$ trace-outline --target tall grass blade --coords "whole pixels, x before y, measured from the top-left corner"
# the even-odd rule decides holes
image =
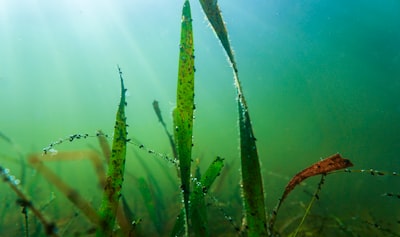
[[[125,166],[127,136],[125,110],[126,103],[125,96],[126,91],[123,80],[122,73],[119,67],[118,67],[121,85],[121,97],[116,116],[116,118],[111,156],[108,165],[108,169],[105,187],[104,186],[103,199],[100,208],[99,213],[101,220],[100,226],[97,231],[97,236],[111,236],[114,225],[123,183]]]
[[[249,236],[265,236],[267,228],[264,199],[262,179],[257,149],[249,115],[244,103],[239,99],[238,101],[239,115],[240,143],[241,151],[241,163],[244,204]]]
[[[174,131],[174,135],[180,167],[181,181],[181,188],[183,193],[183,197],[186,219],[186,234],[188,233],[189,215],[190,176],[191,161],[192,141],[193,116],[194,104],[194,53],[191,12],[189,1],[187,0],[184,3],[182,13],[181,32],[180,47],[178,76],[177,95],[177,105],[173,112]]]
[[[216,0],[200,0],[201,5],[206,15],[222,45],[227,55],[233,69],[235,86],[237,91],[238,97],[239,128],[240,134],[241,166],[245,215],[247,223],[246,227],[248,236],[267,236],[267,224],[265,212],[264,194],[258,154],[256,144],[247,104],[240,84],[236,62],[229,42],[228,33],[226,28]]]

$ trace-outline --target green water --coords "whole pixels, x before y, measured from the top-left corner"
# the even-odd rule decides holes
[[[354,169],[374,169],[387,172],[400,171],[399,154],[400,146],[400,4],[397,0],[371,1],[255,1],[219,0],[234,50],[244,91],[248,104],[261,160],[268,211],[272,209],[290,177],[321,158],[339,152],[355,164]],[[7,167],[18,177],[21,173],[18,157],[40,152],[51,142],[74,133],[94,133],[99,128],[111,136],[119,97],[118,64],[122,69],[128,91],[126,112],[129,136],[149,148],[164,154],[171,154],[168,141],[152,107],[153,100],[158,100],[166,122],[172,132],[171,112],[175,105],[182,1],[127,1],[66,1],[0,0],[0,132],[12,140],[13,145],[0,139],[0,166]],[[199,160],[203,171],[216,155],[223,156],[231,166],[227,180],[214,194],[222,203],[233,203],[226,211],[239,225],[241,216],[240,201],[232,201],[232,190],[239,189],[239,145],[236,99],[232,72],[222,48],[208,24],[198,2],[191,1],[196,62],[194,141],[194,158]],[[320,216],[336,216],[343,221],[348,231],[331,231],[331,236],[393,236],[400,231],[400,199],[381,196],[387,192],[399,194],[400,178],[391,176],[373,177],[368,174],[343,174],[329,175],[312,212]],[[164,186],[165,201],[175,207],[165,215],[173,219],[179,212],[179,187],[174,166],[156,156],[150,156],[133,145],[128,148],[127,170],[137,177],[148,177],[136,160],[135,151],[147,162],[157,180]],[[47,164],[98,208],[102,192],[96,186],[95,172],[88,161],[70,161]],[[65,226],[72,214],[61,207],[70,203],[51,184],[28,167],[27,182],[24,188],[38,207],[43,206],[55,191],[56,198],[45,211],[48,217]],[[0,183],[0,236],[22,236],[24,227],[20,207],[15,204],[15,195],[6,183]],[[307,181],[307,187],[298,187],[283,206],[276,225],[281,229],[290,217],[304,214],[300,203],[307,205],[311,197],[303,191],[314,192],[318,178]],[[154,226],[148,221],[132,178],[127,177],[126,192],[129,202],[153,232]],[[58,151],[90,149],[89,144],[99,150],[96,138],[57,146]],[[217,209],[212,213],[234,237],[234,230]],[[176,182],[176,189],[165,180],[170,175]],[[73,223],[69,227],[82,231],[89,225],[83,227]],[[173,224],[168,223],[165,236]]]

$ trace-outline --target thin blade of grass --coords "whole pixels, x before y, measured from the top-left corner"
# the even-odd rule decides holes
[[[296,237],[299,232],[301,228],[301,227],[310,211],[312,206],[314,202],[314,201],[318,199],[318,195],[321,190],[321,188],[325,181],[326,175],[325,173],[321,175],[320,183],[319,181],[318,185],[316,191],[315,191],[309,204],[307,207],[305,212],[301,220],[301,221],[296,229],[294,233],[291,237]]]
[[[216,0],[200,0],[201,5],[205,13],[224,49],[227,55],[233,69],[235,86],[237,91],[238,97],[239,128],[240,134],[241,165],[242,175],[242,181],[245,215],[247,223],[246,229],[248,236],[267,236],[267,224],[265,212],[264,194],[258,154],[256,144],[247,104],[242,90],[238,74],[238,71],[234,55],[229,42],[228,33],[225,25],[218,5]]]
[[[205,202],[204,197],[209,191],[211,186],[219,175],[224,165],[223,161],[224,159],[220,157],[216,157],[216,158],[210,165],[206,171],[201,177],[200,181],[194,183],[194,191],[190,194],[191,216],[190,216],[194,234],[196,236],[209,236],[210,234],[207,227],[208,225],[206,206]],[[171,236],[181,236],[183,233],[184,225],[184,221],[183,217],[184,213],[184,208],[182,208],[180,213],[177,218],[177,220],[173,229]]]
[[[176,146],[174,141],[173,137],[168,130],[166,125],[163,119],[159,105],[158,101],[154,100],[152,104],[153,106],[153,108],[158,118],[160,123],[161,123],[168,138],[172,151],[174,158],[178,157],[177,156]]]
[[[102,151],[106,162],[108,163],[111,156],[111,150],[106,137],[104,133],[100,130],[96,133]]]
[[[87,151],[81,150],[83,151],[61,151],[51,156],[51,159],[46,159],[41,161],[48,162],[70,161],[88,159],[90,160],[97,175],[99,181],[99,185],[102,189],[103,188],[105,183],[105,170],[102,162],[99,156],[96,152],[92,151]]]
[[[81,210],[84,215],[94,224],[97,225],[100,223],[100,219],[95,209],[74,189],[67,184],[62,180],[61,180],[59,176],[43,164],[43,161],[36,155],[31,155],[28,160],[30,164],[50,182],[54,184],[77,208]]]
[[[124,233],[124,236],[130,236],[128,237],[139,236],[143,236],[140,231],[140,229],[137,225],[135,220],[135,216],[133,212],[129,206],[124,195],[121,198],[121,206],[117,212],[117,220],[121,219],[122,220],[124,221],[127,228],[125,228],[129,230],[128,233]],[[123,230],[122,226],[121,221],[118,222],[121,227]],[[121,218],[118,217],[120,214]]]
[[[116,115],[116,120],[114,128],[114,133],[111,157],[108,165],[108,169],[105,187],[104,186],[103,199],[99,211],[101,222],[96,234],[99,236],[111,236],[115,222],[122,187],[124,178],[126,151],[127,135],[125,110],[126,102],[125,95],[126,91],[123,80],[122,73],[119,67],[118,67],[121,85],[121,96],[120,101]]]
[[[183,195],[186,219],[186,233],[188,236],[189,212],[190,178],[192,142],[193,115],[194,105],[194,53],[191,12],[189,1],[185,0],[182,11],[181,34],[180,44],[179,65],[178,73],[177,96],[177,107],[173,110],[174,131],[174,135],[180,167],[181,181],[181,187]]]
[[[201,177],[200,183],[194,183],[194,189],[191,195],[191,221],[193,229],[195,236],[210,236],[208,225],[207,210],[205,200],[205,196],[213,183],[218,176],[219,176],[222,169],[224,165],[223,161],[224,159],[220,157],[216,157],[216,158],[210,165],[206,171]]]

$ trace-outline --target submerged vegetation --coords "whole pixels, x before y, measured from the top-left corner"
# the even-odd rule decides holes
[[[343,219],[333,214],[323,215],[311,211],[330,176],[348,173],[368,173],[373,176],[399,176],[396,172],[386,172],[375,170],[351,170],[352,162],[339,154],[335,154],[304,168],[289,180],[275,208],[271,211],[267,207],[266,196],[271,192],[264,185],[256,141],[250,117],[250,113],[239,78],[239,71],[217,0],[200,0],[201,6],[225,52],[233,72],[234,83],[237,95],[237,107],[240,148],[240,164],[241,182],[229,187],[229,198],[218,198],[218,190],[228,186],[227,176],[233,172],[230,163],[220,156],[214,158],[205,171],[200,170],[200,160],[192,156],[195,102],[195,65],[194,42],[190,3],[185,0],[182,11],[181,34],[179,50],[176,107],[173,112],[173,129],[172,136],[163,119],[158,100],[153,102],[154,111],[166,134],[173,156],[164,154],[137,141],[127,134],[128,120],[124,113],[127,106],[126,91],[122,70],[118,67],[121,90],[121,96],[116,115],[114,131],[112,136],[99,131],[95,134],[74,134],[51,143],[40,153],[30,154],[26,160],[19,161],[22,168],[19,179],[0,163],[0,175],[3,181],[17,196],[1,197],[3,203],[16,202],[22,211],[16,212],[11,203],[0,206],[1,235],[28,236],[91,236],[263,236],[364,236],[371,232],[375,235],[398,236],[399,220],[393,225],[366,220]],[[63,180],[58,172],[60,168],[51,164],[65,164],[70,161],[79,166],[87,161],[94,171],[98,184],[90,183],[90,191],[97,195],[82,194],[81,185],[72,186],[68,180]],[[299,213],[286,215],[279,219],[281,208],[290,193],[299,185],[304,185],[305,180],[314,176],[321,176],[320,182],[313,186],[307,184],[307,190],[311,190],[311,198],[309,204],[305,205],[300,201],[286,204],[295,206]],[[166,179],[163,184],[169,183],[174,194],[172,198],[160,184],[156,171],[143,160],[144,153],[148,153],[162,170],[176,169],[176,175],[165,172]],[[44,196],[34,195],[39,188],[35,183],[40,175],[71,203],[71,208],[66,208],[59,197],[50,193]],[[62,143],[96,138],[99,145],[88,150],[70,151],[57,151]],[[138,159],[141,167],[134,167],[128,171],[125,167],[126,159]],[[382,196],[399,199],[400,194],[395,192],[386,192]],[[13,147],[13,141],[0,132],[1,139]],[[133,149],[135,157],[127,157],[127,149]],[[13,227],[15,221],[22,227],[17,230]],[[29,174],[33,176],[28,183],[25,177]],[[137,173],[145,172],[144,178]],[[263,176],[273,177],[272,173]],[[112,140],[111,149],[108,143]],[[24,156],[17,151],[19,157]]]

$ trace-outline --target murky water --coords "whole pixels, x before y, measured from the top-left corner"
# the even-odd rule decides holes
[[[220,4],[237,60],[240,77],[248,103],[262,165],[268,212],[272,209],[290,177],[321,158],[339,152],[354,163],[354,170],[374,169],[388,173],[377,178],[367,173],[344,173],[329,175],[300,235],[331,236],[396,236],[400,229],[400,199],[383,195],[388,193],[398,195],[400,178],[389,173],[400,171],[399,154],[400,146],[400,4],[397,0],[373,1],[320,1],[304,2],[282,1],[232,1],[220,0]],[[77,1],[0,0],[0,131],[5,137],[0,142],[0,164],[18,178],[25,177],[21,187],[50,220],[54,220],[65,237],[76,231],[83,233],[93,225],[81,214],[74,218],[72,205],[52,184],[31,168],[27,161],[29,154],[38,154],[51,142],[74,133],[95,135],[98,128],[111,136],[120,92],[117,65],[122,69],[128,91],[127,119],[130,138],[162,154],[171,154],[168,139],[152,108],[152,100],[158,100],[168,127],[172,131],[171,111],[175,106],[182,1]],[[194,145],[193,158],[198,160],[203,171],[216,155],[224,157],[228,165],[226,179],[211,194],[218,198],[226,213],[239,225],[241,221],[241,202],[238,195],[240,174],[236,98],[232,73],[223,50],[204,16],[199,3],[193,0],[192,9],[196,62]],[[143,233],[168,236],[180,208],[179,186],[174,166],[159,157],[150,155],[131,144],[128,148],[126,185],[123,190],[136,218],[142,218]],[[101,198],[95,171],[89,160],[47,162],[46,164],[64,180],[75,188],[97,208]],[[294,230],[301,219],[290,219],[302,216],[317,186],[318,178],[307,180],[307,186],[297,187],[282,207],[276,226],[284,236]],[[25,227],[24,219],[14,193],[4,181],[0,185],[0,236],[23,236]],[[160,225],[152,222],[136,184],[138,178],[153,176],[163,187],[163,201],[168,204]],[[94,137],[57,146],[58,152],[100,149]],[[225,231],[215,228],[213,235],[238,234],[213,203],[208,219],[220,221]],[[30,213],[29,220],[32,236],[44,235],[35,229],[40,223]],[[139,155],[151,169],[151,174],[146,173],[138,159]],[[314,226],[323,226],[324,232],[316,232]],[[24,160],[26,167],[21,169],[20,158]],[[156,232],[157,226],[162,226],[162,232]]]

